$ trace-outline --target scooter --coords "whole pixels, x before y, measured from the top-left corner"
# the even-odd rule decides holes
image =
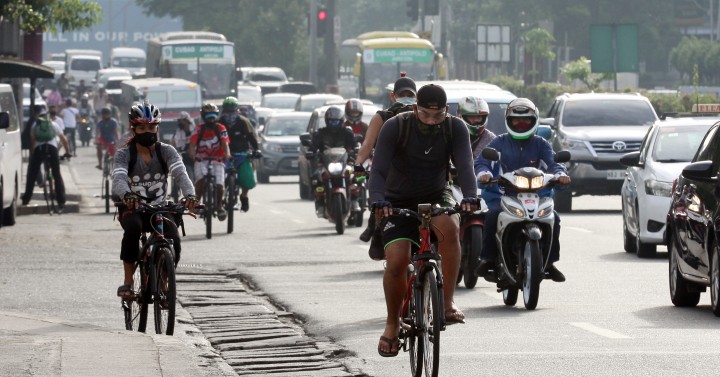
[[[91,116],[88,111],[84,111],[80,110],[80,121],[78,131],[79,131],[79,135],[81,142],[81,146],[89,146],[92,139],[93,127],[93,122]]]
[[[555,215],[552,195],[539,196],[541,191],[549,191],[556,185],[555,176],[532,167],[524,167],[511,172],[501,172],[497,178],[491,180],[490,183],[497,183],[504,191],[501,201],[501,211],[498,217],[495,237],[498,245],[499,258],[493,272],[484,279],[498,284],[498,292],[502,292],[504,303],[509,306],[515,305],[518,299],[519,289],[523,291],[524,307],[529,310],[535,309],[538,303],[541,280],[550,278],[545,270],[549,263],[549,252],[552,242]],[[494,148],[485,148],[481,155],[488,160],[497,161],[501,160],[501,155]],[[561,151],[555,154],[555,162],[566,162],[570,160],[570,152]]]
[[[461,262],[456,284],[460,284],[464,279],[465,288],[472,289],[476,286],[478,278],[474,273],[479,260],[483,241],[484,221],[487,210],[486,204],[482,201],[479,209],[471,213],[462,212],[460,215],[460,226],[459,233],[461,245]],[[455,198],[459,203],[462,199],[462,194],[459,187],[452,185],[451,188]],[[480,191],[478,188],[478,197],[480,197]]]
[[[324,211],[321,215],[335,225],[336,230],[338,234],[343,234],[345,230],[345,221],[349,214],[352,206],[348,194],[349,192],[347,183],[350,179],[352,167],[347,166],[348,154],[345,148],[330,148],[323,151],[320,156],[321,163],[318,170],[314,176],[314,179],[322,179],[323,186],[318,186],[315,193],[316,197],[324,197],[325,206]]]

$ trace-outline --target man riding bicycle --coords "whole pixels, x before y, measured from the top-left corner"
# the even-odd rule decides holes
[[[216,192],[216,203],[218,203],[217,216],[219,221],[224,221],[228,215],[223,204],[225,172],[225,161],[230,159],[229,139],[225,126],[219,123],[219,110],[217,106],[206,102],[201,109],[201,117],[204,122],[190,140],[188,152],[190,157],[194,161],[195,187],[198,197],[202,198],[205,191],[205,177],[209,172],[214,175]]]
[[[228,97],[223,101],[220,122],[227,127],[229,142],[229,147],[232,154],[245,153],[254,158],[261,158],[256,135],[251,121],[240,113],[238,101],[236,97]],[[246,213],[249,209],[248,191],[255,187],[254,171],[252,162],[245,155],[244,159],[231,162],[236,164],[235,168],[237,169],[238,185],[241,189],[240,198],[241,205],[240,210]]]
[[[382,217],[380,226],[387,264],[383,279],[387,312],[385,329],[378,346],[378,352],[383,356],[396,356],[398,352],[401,309],[407,283],[407,267],[410,262],[411,250],[419,250],[419,232],[417,219],[405,217],[391,217],[392,208],[404,208],[416,211],[420,203],[430,203],[444,207],[450,207],[456,204],[448,184],[448,166],[451,156],[457,168],[457,177],[463,192],[462,211],[475,211],[479,205],[467,127],[462,120],[448,114],[446,93],[442,87],[430,84],[422,87],[417,94],[417,104],[413,106],[413,112],[407,112],[390,118],[381,129],[376,146],[369,186],[370,196],[376,216]],[[454,303],[454,290],[460,264],[459,216],[440,215],[431,219],[442,258],[442,273],[446,282],[443,289],[446,323],[464,323],[464,315]]]
[[[128,115],[132,135],[127,144],[118,150],[114,160],[112,193],[117,198],[122,198],[123,205],[118,208],[119,220],[124,230],[120,258],[123,262],[124,272],[124,283],[117,289],[117,296],[126,297],[130,294],[133,283],[134,266],[139,256],[139,240],[142,233],[151,231],[150,214],[135,213],[141,199],[152,205],[164,205],[167,200],[167,176],[172,176],[176,184],[180,186],[186,198],[186,207],[192,211],[197,202],[194,189],[179,155],[173,147],[158,141],[158,130],[161,117],[159,109],[147,101],[142,104],[132,106]],[[181,248],[180,239],[176,225],[168,219],[164,223],[164,233],[166,237],[172,239],[175,252],[175,266],[180,260]]]
[[[119,126],[116,120],[111,117],[112,110],[108,107],[103,107],[100,112],[101,114],[101,120],[97,123],[96,130],[96,145],[98,162],[97,169],[102,169],[103,152],[107,150],[110,156],[114,156],[116,148],[115,145],[119,139],[120,135]]]

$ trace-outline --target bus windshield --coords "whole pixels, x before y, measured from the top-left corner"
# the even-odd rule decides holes
[[[229,92],[228,87],[234,84],[233,80],[235,68],[233,64],[219,63],[200,63],[200,70],[195,69],[198,64],[179,63],[169,65],[169,73],[168,77],[180,78],[199,83],[203,92],[204,98],[225,98]]]

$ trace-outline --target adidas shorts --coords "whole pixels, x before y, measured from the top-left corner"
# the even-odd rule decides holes
[[[219,187],[224,187],[225,175],[225,166],[223,162],[213,161],[210,163],[210,167],[215,178],[215,184],[221,186]],[[194,164],[195,184],[200,180],[205,178],[205,176],[208,172],[208,161],[196,161]]]

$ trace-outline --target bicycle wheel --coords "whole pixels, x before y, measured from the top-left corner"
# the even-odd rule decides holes
[[[140,332],[145,332],[147,322],[148,304],[143,293],[143,288],[141,284],[143,277],[141,272],[141,268],[136,262],[133,278],[132,296],[122,300],[123,311],[124,310],[126,330],[131,331],[136,330]]]
[[[204,217],[206,228],[206,239],[212,239],[212,219],[214,211],[214,202],[215,192],[214,185],[210,184],[206,189],[204,201],[205,207],[205,213]]]
[[[48,166],[46,170],[46,176],[45,185],[47,188],[48,195],[46,200],[48,203],[48,211],[50,215],[57,212],[55,190],[55,180]]]
[[[107,176],[106,175],[104,182],[104,188],[105,208],[105,212],[108,213],[110,212],[110,195],[109,180]]]
[[[166,247],[162,247],[158,250],[155,265],[155,296],[153,300],[154,308],[155,332],[159,334],[173,335],[174,331],[176,302],[176,284],[173,254],[171,250]]]
[[[423,275],[420,298],[421,304],[419,308],[419,317],[423,319],[419,322],[423,325],[419,328],[419,340],[423,345],[423,350],[422,357],[425,377],[437,377],[439,368],[440,335],[443,325],[442,311],[436,277],[432,270],[428,270]]]
[[[410,298],[408,304],[407,311],[403,316],[403,321],[406,326],[401,331],[405,339],[404,341],[410,356],[411,373],[413,377],[420,377],[422,373],[424,346],[419,337],[419,330],[422,326],[422,320],[418,306],[421,304],[421,292],[417,289],[412,289]]]
[[[227,181],[226,190],[226,196],[227,198],[225,202],[226,203],[227,221],[227,233],[229,234],[233,232],[234,220],[234,207],[237,201],[236,184],[236,180],[235,175],[232,170]]]
[[[474,273],[479,259],[483,241],[483,227],[475,225],[465,231],[465,236],[463,242],[463,247],[466,247],[466,255],[465,264],[463,270],[463,276],[466,288],[473,289],[476,285],[478,278]]]

